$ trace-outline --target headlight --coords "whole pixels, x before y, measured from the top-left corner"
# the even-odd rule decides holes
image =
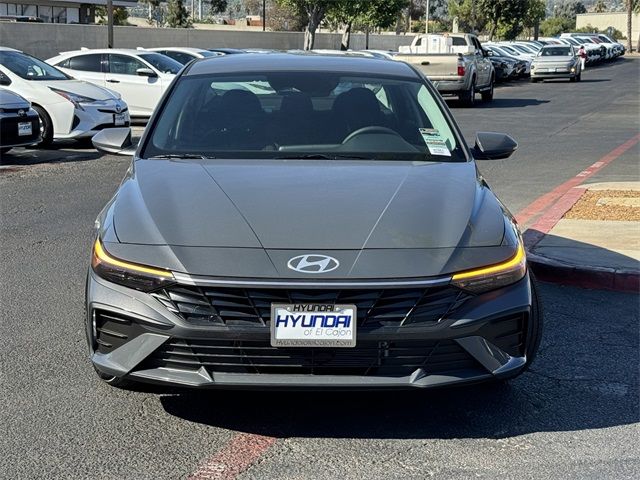
[[[92,98],[68,92],[51,87],[49,87],[51,90],[69,101],[76,107],[84,110],[80,103],[89,103],[94,102],[97,100]]]
[[[106,252],[99,238],[94,243],[92,259],[92,269],[99,276],[109,281],[132,288],[143,291],[150,291],[161,287],[174,281],[174,277],[170,271],[148,266],[127,262],[113,257]]]
[[[526,255],[521,241],[520,240],[515,255],[510,259],[501,263],[481,268],[457,273],[452,276],[451,283],[456,286],[465,290],[475,293],[479,293],[498,288],[517,282],[525,276],[526,272]]]

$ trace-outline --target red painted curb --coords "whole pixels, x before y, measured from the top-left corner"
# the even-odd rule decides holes
[[[571,189],[581,184],[588,178],[592,176],[635,145],[640,141],[640,134],[637,134],[602,157],[596,162],[572,178],[558,186],[554,189],[538,198],[531,203],[515,215],[519,224],[523,225],[543,212]]]

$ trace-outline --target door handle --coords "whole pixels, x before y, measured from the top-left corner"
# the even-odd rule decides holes
[[[113,83],[120,83],[120,81],[115,79],[106,79],[106,82]]]

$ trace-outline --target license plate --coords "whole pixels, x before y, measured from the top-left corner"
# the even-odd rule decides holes
[[[114,125],[117,126],[124,126],[126,121],[126,115],[123,113],[119,113],[121,114],[114,114]]]
[[[271,345],[275,347],[355,347],[356,343],[357,312],[355,305],[307,304],[271,304]]]
[[[28,136],[32,135],[32,124],[29,122],[19,122],[18,125],[18,136]]]

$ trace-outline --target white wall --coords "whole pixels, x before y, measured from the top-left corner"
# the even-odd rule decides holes
[[[303,32],[272,32],[230,31],[133,27],[114,27],[114,47],[126,48],[164,46],[191,46],[205,48],[225,47],[245,48],[300,49],[303,44]],[[107,26],[93,25],[45,24],[31,23],[1,23],[0,28],[0,45],[19,49],[42,59],[46,59],[56,55],[62,51],[75,50],[81,47],[94,48],[107,48]],[[413,35],[369,35],[369,49],[397,50],[399,45],[410,45]],[[339,49],[341,34],[316,34],[316,48],[329,49]],[[365,38],[363,34],[354,34],[351,38],[351,48],[356,49],[363,49],[365,45]]]

